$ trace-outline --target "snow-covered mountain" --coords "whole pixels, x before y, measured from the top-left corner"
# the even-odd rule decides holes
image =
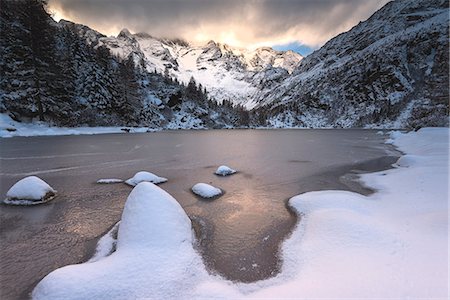
[[[240,49],[211,41],[202,46],[194,46],[185,41],[156,38],[144,33],[132,34],[124,28],[117,37],[108,37],[86,26],[66,21],[54,22],[38,1],[5,1],[1,11],[0,60],[0,113],[7,113],[15,120],[43,120],[58,125],[72,126],[81,125],[132,125],[156,128],[216,128],[245,126],[292,127],[357,127],[414,128],[420,126],[448,126],[449,101],[449,13],[448,0],[397,0],[390,2],[364,22],[332,39],[319,49],[305,58],[291,51],[276,51],[270,48],[261,48],[254,50]]]
[[[77,32],[90,43],[99,46],[104,45],[108,47],[114,55],[123,58],[132,55],[137,65],[142,63],[149,72],[156,72],[168,75],[180,82],[187,84],[192,76],[210,95],[218,101],[227,100],[244,106],[250,109],[255,105],[253,101],[255,94],[267,88],[266,82],[267,78],[280,78],[292,73],[303,57],[298,53],[291,51],[277,51],[268,47],[264,47],[253,50],[233,47],[211,41],[202,46],[191,46],[187,41],[155,38],[148,34],[144,33],[131,34],[127,29],[123,29],[116,37],[106,37],[97,32],[87,30],[82,24],[78,29],[76,24],[62,20],[61,25],[76,28]]]
[[[291,76],[283,78],[270,90],[261,90],[253,101],[258,104],[255,109],[266,115],[260,119],[268,121],[268,125],[276,126],[335,127],[387,127],[448,126],[449,100],[449,65],[448,61],[449,45],[449,9],[448,0],[398,0],[390,2],[364,22],[362,22],[349,31],[341,34],[328,42],[321,48],[302,60]]]

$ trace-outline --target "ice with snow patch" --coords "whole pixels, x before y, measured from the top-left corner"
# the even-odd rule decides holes
[[[110,179],[101,179],[97,180],[97,183],[102,184],[109,184],[120,183],[124,181],[122,179],[112,178]]]

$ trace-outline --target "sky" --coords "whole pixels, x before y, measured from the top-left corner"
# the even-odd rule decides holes
[[[263,46],[269,46],[281,50],[293,50],[305,55],[320,47],[331,38],[351,28],[367,18],[390,0],[49,0],[49,8],[56,20],[63,19],[86,25],[106,35],[117,35],[123,27],[129,29],[132,33],[145,32],[155,37],[182,38],[197,46],[211,40],[237,47],[243,47],[252,49]]]

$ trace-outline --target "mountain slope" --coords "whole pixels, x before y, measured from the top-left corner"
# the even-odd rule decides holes
[[[227,101],[220,105],[210,99],[193,79],[184,85],[162,74],[147,71],[144,62],[140,60],[138,54],[124,57],[118,56],[101,42],[105,36],[85,26],[66,22],[56,23],[45,10],[41,1],[31,0],[5,1],[1,0],[0,71],[0,113],[6,113],[16,121],[42,121],[59,126],[144,126],[152,128],[212,128],[235,127],[248,124],[248,113],[240,107],[234,107]]]
[[[148,71],[154,71],[165,74],[185,83],[189,82],[191,75],[200,84],[207,89],[209,94],[218,101],[228,100],[251,109],[254,105],[253,100],[256,93],[267,88],[262,79],[268,77],[279,78],[287,75],[292,72],[302,59],[301,55],[292,51],[277,51],[267,47],[259,48],[254,51],[232,47],[212,41],[203,46],[190,46],[187,42],[179,40],[167,40],[155,38],[145,33],[132,34],[125,28],[115,37],[98,37],[96,43],[107,46],[115,55],[126,59],[131,53],[136,62],[142,61]],[[69,24],[66,20],[63,24]]]
[[[269,125],[317,127],[391,127],[448,126],[449,71],[448,66],[448,21],[449,9],[447,0],[398,0],[389,3],[364,22],[360,23],[348,32],[340,34],[303,60],[290,77],[280,80],[277,87],[269,91],[261,90],[254,100],[257,104],[256,110],[266,115],[260,119],[267,119]]]

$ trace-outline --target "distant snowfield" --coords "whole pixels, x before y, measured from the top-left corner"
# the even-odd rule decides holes
[[[404,134],[397,132],[391,133],[391,142],[405,153],[395,169],[363,175],[361,181],[379,191],[368,197],[344,191],[309,192],[292,198],[288,202],[301,217],[293,233],[282,245],[283,266],[280,274],[273,278],[249,284],[237,284],[208,273],[199,254],[193,248],[194,239],[189,218],[174,198],[152,183],[142,183],[135,187],[126,202],[118,234],[116,252],[94,262],[63,267],[47,275],[33,291],[33,299],[121,299],[150,298],[154,299],[265,298],[334,298],[404,298],[448,299],[448,172],[449,128],[427,128]]]

